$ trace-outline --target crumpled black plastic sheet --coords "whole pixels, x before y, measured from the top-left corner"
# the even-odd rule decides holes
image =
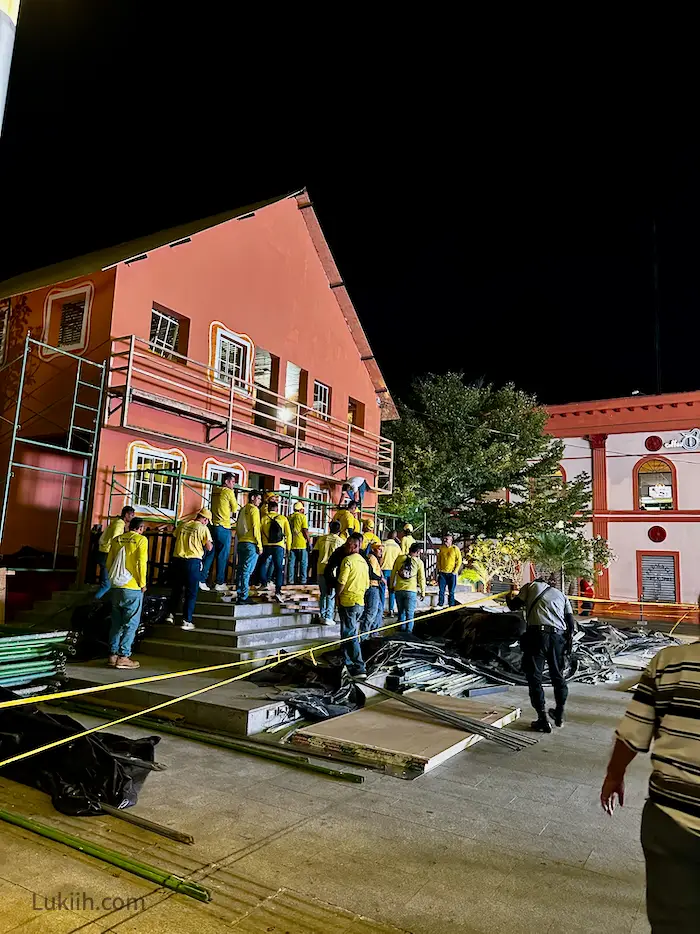
[[[74,658],[81,661],[109,656],[109,633],[111,625],[111,602],[107,599],[76,607],[72,616],[70,628],[77,636],[74,647]],[[144,596],[142,615],[134,640],[134,651],[138,651],[138,647],[150,627],[164,621],[168,611],[168,596]]]
[[[343,672],[342,655],[337,652],[323,654],[316,664],[308,657],[294,658],[272,669],[251,673],[248,679],[258,684],[273,684],[283,689],[275,694],[273,698],[285,700],[287,704],[300,712],[305,719],[319,721],[351,712],[364,706],[365,695]]]
[[[112,733],[100,732],[8,765],[0,769],[0,775],[47,793],[57,811],[73,816],[87,816],[101,814],[100,801],[117,808],[129,807],[135,804],[144,782],[151,771],[160,771],[165,767],[155,763],[155,748],[161,737],[153,736],[132,740]],[[33,704],[0,710],[0,761],[10,757],[82,731],[84,727],[70,716],[45,712]],[[0,701],[11,700],[17,697],[12,691],[0,688]]]

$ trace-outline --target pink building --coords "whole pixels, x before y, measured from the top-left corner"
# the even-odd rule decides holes
[[[240,486],[279,490],[306,499],[312,533],[325,529],[328,502],[337,501],[342,481],[358,475],[383,492],[392,491],[393,444],[381,436],[381,419],[396,417],[394,405],[305,191],[241,215],[220,216],[61,266],[62,282],[53,282],[51,272],[10,282],[0,308],[0,366],[3,379],[0,437],[2,491],[7,499],[0,548],[6,556],[26,544],[72,560],[81,549],[81,530],[117,514],[125,503],[134,503],[139,514],[160,524],[194,512],[209,495],[208,481],[233,471]],[[378,499],[368,494],[365,505],[372,511]]]

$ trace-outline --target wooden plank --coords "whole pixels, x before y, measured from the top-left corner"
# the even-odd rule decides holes
[[[436,767],[456,754],[480,741],[481,737],[437,722],[427,714],[408,708],[399,701],[381,700],[360,710],[297,730],[291,743],[317,755],[350,757],[354,761],[407,777],[415,777]],[[412,691],[412,697],[451,712],[475,717],[495,726],[503,726],[520,717],[521,709],[494,705],[473,700]]]
[[[15,571],[5,568],[0,568],[0,625],[4,624],[6,620],[7,585],[7,576],[15,576]]]

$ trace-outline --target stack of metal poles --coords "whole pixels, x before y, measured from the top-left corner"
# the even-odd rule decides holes
[[[34,693],[31,688],[36,687],[37,693],[46,686],[48,682],[65,676],[66,657],[70,650],[69,643],[71,635],[69,631],[35,632],[20,632],[4,626],[0,632],[0,686],[13,690],[21,689],[24,695]]]

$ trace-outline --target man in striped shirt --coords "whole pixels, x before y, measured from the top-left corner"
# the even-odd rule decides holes
[[[601,792],[601,804],[612,815],[617,799],[622,807],[624,800],[624,778],[627,767],[636,755],[650,751],[653,769],[649,785],[649,797],[643,810],[641,836],[647,871],[647,911],[653,934],[684,934],[700,930],[700,751],[700,643],[665,648],[658,653],[642,676],[628,709],[616,732],[616,740]]]

